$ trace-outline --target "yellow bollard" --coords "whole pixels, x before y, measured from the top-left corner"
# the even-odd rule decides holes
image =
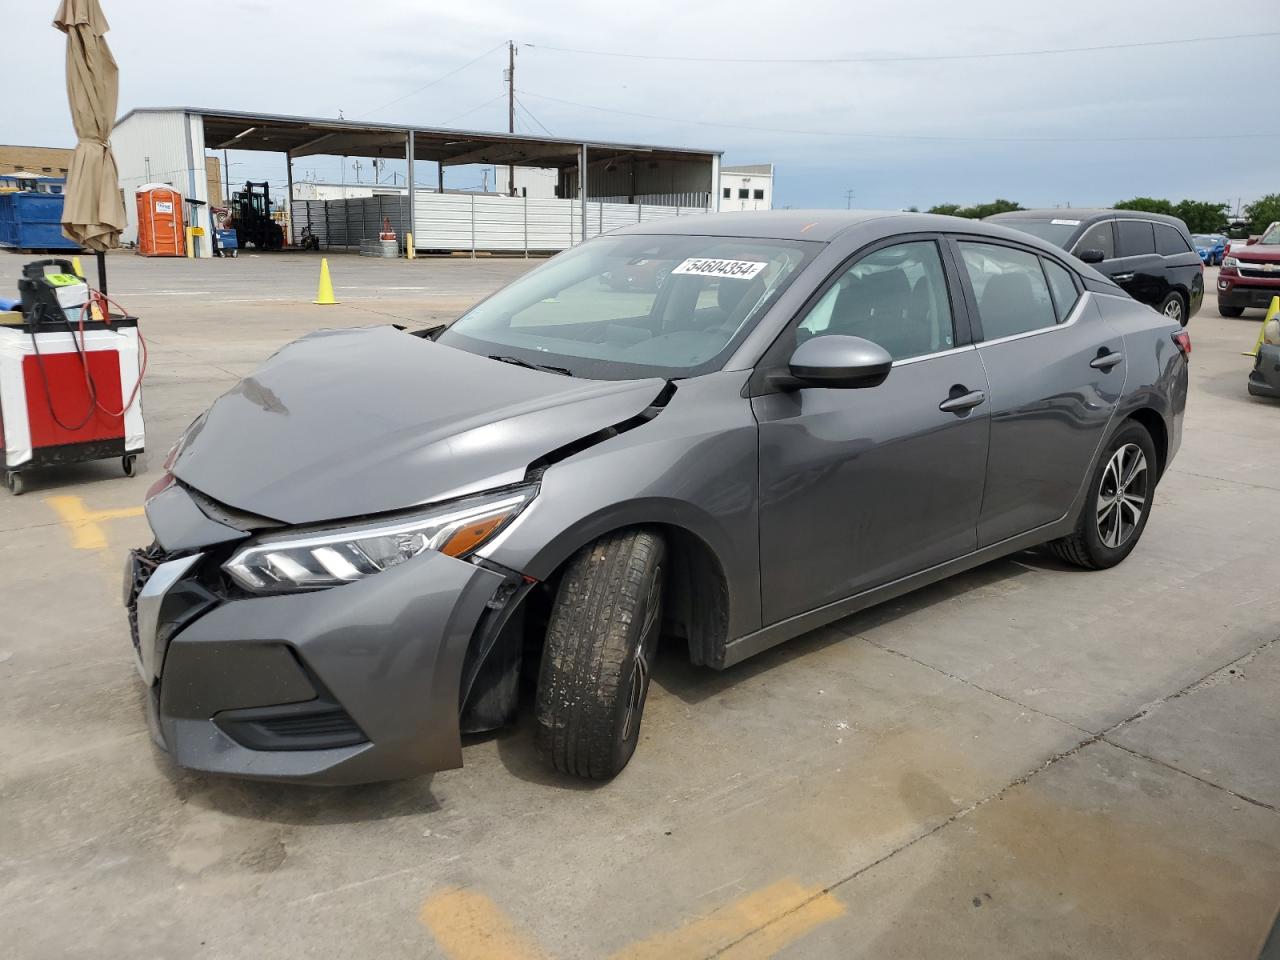
[[[1252,350],[1241,355],[1256,358],[1263,344],[1265,330],[1267,323],[1280,316],[1280,295],[1272,298],[1270,305],[1260,327],[1257,339]]]
[[[75,275],[83,279],[85,276],[78,256],[72,256],[72,264]]]
[[[317,296],[313,303],[320,305],[335,305],[339,303],[335,298],[326,257],[322,258],[320,278]]]
[[[186,257],[190,259],[194,258],[193,228],[189,226],[185,229],[186,248],[185,253]]]
[[[410,260],[415,259],[415,252],[413,238],[413,234],[410,232],[406,232],[406,257]]]

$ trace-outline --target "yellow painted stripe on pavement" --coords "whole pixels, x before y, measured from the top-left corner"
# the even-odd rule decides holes
[[[724,950],[736,960],[770,956],[818,925],[844,913],[843,905],[820,886],[807,887],[792,879],[787,879],[746,895],[704,916],[688,922],[675,930],[650,937],[614,954],[612,960],[688,960],[705,957]]]
[[[546,955],[532,943],[519,934],[502,911],[486,895],[470,890],[450,888],[433,895],[425,902],[420,912],[420,919],[433,935],[450,960],[545,960]]]
[[[144,512],[143,507],[135,507],[93,511],[88,510],[79,496],[52,496],[43,500],[54,510],[62,524],[67,527],[71,535],[73,548],[85,550],[104,550],[108,545],[105,531],[100,524],[106,521],[141,516]]]
[[[763,927],[719,954],[718,960],[765,960],[773,957],[784,948],[790,945],[818,926],[836,919],[845,913],[845,906],[830,893],[822,893],[796,910]]]

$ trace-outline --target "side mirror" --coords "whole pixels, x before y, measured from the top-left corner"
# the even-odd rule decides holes
[[[1081,251],[1078,255],[1078,259],[1087,264],[1094,264],[1103,262],[1105,258],[1103,251],[1095,249],[1087,249]]]
[[[1250,236],[1246,241],[1246,245],[1253,245],[1257,244],[1260,238],[1259,236]]]
[[[885,380],[891,369],[893,360],[889,353],[877,344],[859,337],[836,335],[821,335],[808,340],[798,346],[793,353],[788,364],[788,376],[775,381],[780,386],[793,388],[803,386],[834,388],[863,388],[876,386]]]

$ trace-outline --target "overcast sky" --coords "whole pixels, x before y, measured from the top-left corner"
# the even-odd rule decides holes
[[[1280,30],[1280,2],[1253,3],[1248,19],[1215,16],[1204,0],[1080,0],[1064,3],[999,0],[913,0],[901,3],[807,0],[766,3],[656,1],[602,4],[593,0],[399,0],[306,2],[102,0],[112,28],[108,38],[121,69],[120,113],[141,106],[191,105],[291,114],[506,130],[505,40],[522,44],[516,64],[521,130],[538,131],[534,118],[556,135],[724,149],[726,162],[775,162],[777,169],[776,206],[844,207],[850,189],[857,207],[894,208],[1007,197],[1028,206],[1103,205],[1138,194],[1226,201],[1280,191],[1280,114],[1273,87],[1248,83],[1249,75],[1274,74],[1276,37],[1055,55],[848,64],[708,63],[560,53],[548,47],[672,57],[833,58],[991,54]],[[4,58],[9,84],[0,104],[0,143],[73,145],[64,92],[64,38],[50,26],[56,0],[5,0]],[[282,157],[241,153],[231,179],[285,179]],[[294,166],[337,180],[340,160],[308,157]],[[478,169],[450,171],[449,187],[480,186]],[[1214,139],[1098,143],[1101,138],[1198,137]],[[478,57],[479,61],[418,92],[413,91]],[[1274,137],[1227,140],[1215,135],[1275,133]],[[417,176],[430,183],[432,169],[425,163]]]

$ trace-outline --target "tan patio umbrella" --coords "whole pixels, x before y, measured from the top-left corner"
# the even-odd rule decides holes
[[[67,35],[67,90],[74,127],[78,138],[67,179],[62,220],[63,233],[98,254],[99,288],[106,293],[105,261],[103,251],[117,247],[126,220],[119,187],[117,166],[108,141],[118,103],[118,68],[104,37],[109,27],[98,0],[62,0],[53,25]]]

